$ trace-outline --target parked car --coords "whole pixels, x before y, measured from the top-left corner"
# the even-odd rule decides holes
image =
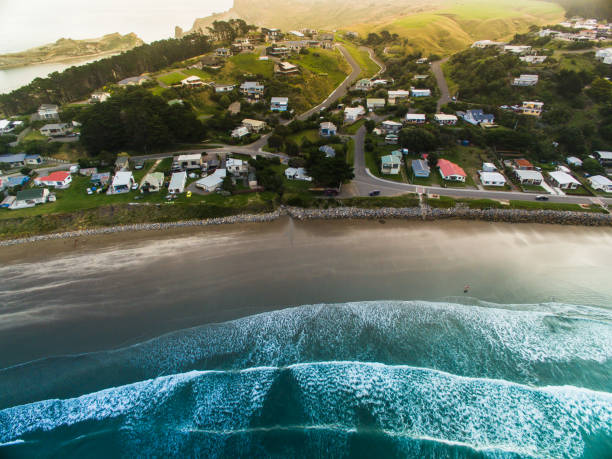
[[[138,183],[134,183],[131,188],[133,190],[137,190],[139,186]]]
[[[379,196],[380,194],[380,190],[374,190],[369,193],[369,196],[373,197],[374,196]]]
[[[547,201],[549,200],[548,196],[542,195],[537,195],[535,198],[535,200],[540,201]]]
[[[144,165],[144,161],[137,161],[134,166],[134,169],[139,170],[139,169],[143,169]]]

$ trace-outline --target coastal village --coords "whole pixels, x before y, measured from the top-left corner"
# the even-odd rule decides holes
[[[460,90],[460,53],[441,65],[439,57],[407,56],[400,67],[385,53],[388,46],[370,48],[355,31],[279,30],[249,26],[229,40],[219,32],[210,51],[156,72],[126,77],[97,88],[84,100],[62,104],[42,102],[34,113],[9,116],[0,121],[0,134],[8,140],[0,157],[0,211],[10,215],[41,215],[47,212],[64,212],[115,204],[150,205],[195,203],[236,206],[281,198],[281,203],[307,206],[362,196],[374,202],[384,196],[410,195],[422,197],[418,203],[434,207],[452,207],[469,196],[482,207],[510,208],[522,201],[531,202],[532,208],[607,213],[612,195],[612,141],[604,128],[600,148],[567,149],[560,138],[545,146],[552,160],[541,159],[509,141],[518,126],[530,129],[546,125],[560,109],[549,107],[552,64],[579,66],[578,59],[598,74],[583,90],[592,98],[605,97],[612,101],[612,25],[592,19],[577,18],[548,28],[538,28],[509,42],[479,40],[467,52],[470,58],[498,59],[514,66],[502,83],[507,100],[482,103]],[[143,151],[124,149],[88,155],[89,138],[94,138],[91,120],[80,114],[117,102],[133,93],[162,97],[169,113],[194,112],[198,122],[208,126],[205,139],[180,147]],[[325,94],[313,92],[309,85],[327,88]]]

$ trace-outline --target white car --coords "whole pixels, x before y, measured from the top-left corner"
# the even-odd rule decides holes
[[[93,194],[93,190],[91,188],[87,188],[87,190],[86,190],[88,195],[92,195]]]
[[[133,190],[137,190],[139,186],[138,183],[134,183],[131,188]]]

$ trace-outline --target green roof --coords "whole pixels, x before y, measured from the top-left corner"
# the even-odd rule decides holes
[[[396,157],[392,155],[386,155],[381,158],[381,162],[384,164],[388,163],[391,164],[400,163],[399,158]]]
[[[44,195],[44,188],[31,188],[29,189],[28,189],[17,192],[16,199],[19,200],[29,200],[42,198]]]

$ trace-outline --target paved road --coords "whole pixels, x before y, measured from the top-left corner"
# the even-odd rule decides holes
[[[437,85],[441,93],[441,95],[437,102],[437,112],[440,113],[441,106],[451,102],[451,98],[446,80],[441,65],[447,62],[448,58],[444,58],[444,59],[431,63],[431,67],[437,82]]]

